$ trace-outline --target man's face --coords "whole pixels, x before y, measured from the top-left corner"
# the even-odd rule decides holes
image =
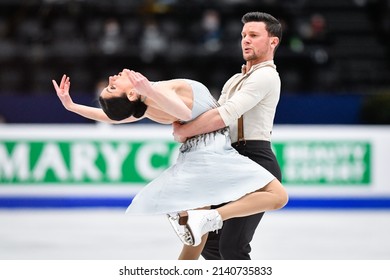
[[[242,49],[243,57],[245,60],[254,64],[273,59],[273,54],[277,37],[270,37],[265,27],[265,23],[261,22],[249,22],[244,24],[241,35],[242,35],[241,45]]]

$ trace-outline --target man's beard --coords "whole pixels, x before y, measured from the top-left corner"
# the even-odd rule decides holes
[[[256,60],[258,58],[255,54],[252,54],[248,55],[243,55],[244,60],[248,62],[251,61]]]

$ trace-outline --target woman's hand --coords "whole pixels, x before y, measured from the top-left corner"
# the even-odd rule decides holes
[[[136,92],[141,95],[146,96],[153,91],[150,81],[144,76],[140,73],[132,70],[124,69],[123,71],[128,77],[134,88],[132,89]]]
[[[55,80],[52,80],[53,85],[56,91],[57,95],[65,108],[70,111],[74,103],[69,93],[70,85],[70,78],[68,77],[64,74],[62,78],[59,87]]]

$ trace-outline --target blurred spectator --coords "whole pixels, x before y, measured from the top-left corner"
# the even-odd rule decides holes
[[[326,42],[328,33],[327,28],[326,19],[322,14],[316,13],[312,15],[311,14],[310,23],[310,30],[311,28],[310,40],[315,42],[319,42],[323,43]]]
[[[303,40],[307,43],[324,43],[327,39],[327,30],[326,21],[325,17],[321,14],[317,13],[315,13],[310,16],[310,18],[299,22],[298,25],[297,30],[298,28],[298,33]]]
[[[161,31],[159,27],[155,21],[151,20],[147,21],[144,27],[143,32],[141,36],[140,47],[141,45],[141,59],[145,62],[152,62],[156,56],[160,55],[167,51],[168,47],[168,40],[166,36]]]
[[[171,0],[95,1],[78,0],[74,1],[54,0],[40,1],[0,1],[0,94],[19,95],[46,94],[51,84],[47,82],[54,76],[61,75],[63,71],[71,75],[73,82],[72,89],[76,92],[93,94],[96,77],[100,77],[100,71],[117,70],[130,65],[136,70],[146,63],[153,63],[153,67],[148,67],[149,75],[158,79],[168,79],[175,76],[186,76],[204,81],[210,89],[220,88],[220,81],[234,71],[235,65],[243,59],[239,51],[241,24],[237,19],[244,10],[273,10],[283,25],[284,32],[280,50],[279,69],[284,81],[284,91],[312,94],[320,90],[331,92],[364,92],[368,89],[389,89],[390,61],[390,4],[388,0],[316,1],[260,0],[220,0],[216,1],[202,0],[187,1]]]
[[[123,51],[125,47],[125,43],[123,38],[122,36],[120,23],[115,19],[111,18],[106,20],[103,29],[103,35],[101,39],[100,40],[100,49],[102,53],[107,55],[111,55],[119,53]]]
[[[221,49],[221,38],[222,34],[221,27],[220,17],[219,13],[215,10],[206,10],[203,14],[201,25],[202,29],[202,43],[205,50],[209,52],[215,52]]]

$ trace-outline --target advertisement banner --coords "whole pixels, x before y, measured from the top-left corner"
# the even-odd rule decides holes
[[[304,141],[286,141],[273,143],[273,147],[279,163],[281,167],[283,176],[283,183],[286,185],[315,186],[320,186],[324,187],[336,185],[355,186],[361,186],[368,187],[371,183],[371,143],[363,141],[345,141],[341,140],[333,141]]]
[[[100,184],[125,183],[129,186],[133,183],[146,183],[153,179],[174,162],[177,155],[177,143],[166,140],[125,141],[121,140],[111,141],[86,139],[62,141],[47,140],[43,141],[33,141],[26,139],[14,139],[0,142],[0,184],[22,184],[26,185],[47,184]]]

